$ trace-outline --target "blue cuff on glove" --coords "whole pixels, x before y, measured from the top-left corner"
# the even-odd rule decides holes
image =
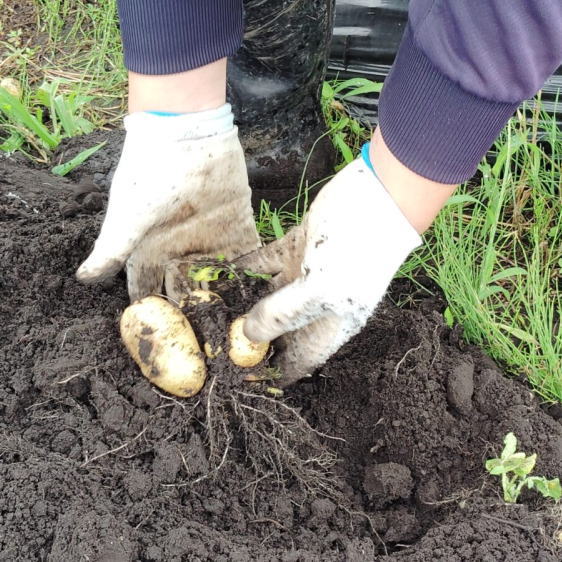
[[[171,116],[178,116],[183,114],[181,113],[170,112],[164,111],[146,111],[146,113],[152,114],[158,116],[170,117]]]
[[[377,174],[373,166],[369,156],[370,142],[367,142],[362,146],[361,151],[361,155],[364,161],[368,168],[372,171],[376,178],[380,181],[380,179]]]

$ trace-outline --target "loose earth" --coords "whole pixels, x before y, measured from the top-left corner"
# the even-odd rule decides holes
[[[202,393],[191,399],[177,399],[160,392],[143,377],[120,341],[117,322],[128,301],[123,274],[103,284],[89,287],[78,284],[73,273],[91,249],[103,217],[113,153],[90,161],[89,178],[62,179],[18,160],[0,159],[0,285],[3,296],[0,314],[0,560],[97,561],[366,561],[558,561],[562,547],[561,510],[528,491],[516,506],[503,503],[499,483],[484,471],[484,461],[500,452],[504,434],[513,430],[523,451],[540,455],[535,472],[550,477],[562,475],[562,426],[557,409],[546,410],[523,382],[507,378],[482,351],[466,345],[456,330],[448,330],[434,301],[404,310],[385,300],[365,330],[331,359],[318,375],[291,388],[280,400],[269,395],[265,384],[244,382],[244,374],[224,359],[209,360],[209,377]],[[228,288],[224,302],[235,312],[248,308],[265,288],[254,282]]]

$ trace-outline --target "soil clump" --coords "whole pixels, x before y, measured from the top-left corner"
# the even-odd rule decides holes
[[[280,400],[264,392],[272,382],[250,383],[225,359],[209,360],[209,376],[202,394],[185,401],[158,392],[140,373],[119,339],[118,320],[128,301],[123,274],[99,286],[78,285],[73,273],[91,249],[103,217],[107,182],[63,179],[3,158],[0,162],[0,285],[3,295],[0,310],[0,560],[93,561],[365,561],[559,561],[561,512],[527,491],[518,505],[504,505],[497,481],[485,475],[484,460],[499,453],[504,435],[513,430],[523,451],[539,453],[536,474],[559,477],[562,465],[562,424],[543,410],[527,386],[505,377],[484,352],[463,344],[457,333],[447,328],[435,307],[400,309],[385,300],[366,328],[329,361],[316,376],[290,388]],[[233,312],[246,311],[264,290],[256,280],[223,290],[225,303]]]

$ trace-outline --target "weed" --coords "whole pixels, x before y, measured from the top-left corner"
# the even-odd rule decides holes
[[[51,170],[53,174],[61,176],[65,176],[86,160],[105,145],[107,141],[105,141],[90,148],[83,150],[70,160],[65,163],[54,166]]]
[[[350,117],[346,103],[350,98],[371,93],[380,92],[383,84],[363,78],[354,78],[347,80],[336,80],[323,82],[321,102],[323,112],[330,134],[333,143],[343,160],[335,169],[338,170],[355,159],[363,143],[370,139],[371,133],[370,127],[366,127],[357,120]]]
[[[514,434],[510,432],[504,437],[504,447],[499,458],[490,459],[486,461],[486,469],[490,474],[501,476],[502,487],[504,500],[509,503],[515,503],[524,487],[535,489],[546,498],[551,498],[558,502],[562,496],[562,488],[558,478],[549,480],[544,477],[528,476],[536,464],[537,453],[527,456],[522,452],[516,452],[517,440]]]
[[[216,281],[223,277],[229,280],[236,279],[239,275],[235,264],[225,262],[224,257],[219,255],[216,262],[199,261],[197,264],[191,264],[187,271],[187,276],[197,283],[207,283]],[[247,277],[267,280],[272,278],[270,274],[257,273],[248,269],[244,269],[242,273]]]
[[[325,180],[320,181],[310,186],[304,186],[304,178],[306,170],[305,166],[297,194],[295,197],[287,202],[278,209],[272,209],[270,203],[265,200],[261,200],[259,210],[255,218],[256,222],[256,226],[261,239],[266,242],[282,238],[286,233],[289,228],[300,224],[309,207],[309,191]]]
[[[62,80],[57,80],[50,83],[43,83],[39,88],[27,106],[22,103],[18,97],[0,85],[0,114],[5,121],[4,128],[9,135],[0,146],[0,150],[11,152],[17,149],[41,162],[48,162],[51,152],[60,142],[64,138],[91,132],[94,124],[81,116],[81,108],[90,101],[89,97],[74,94],[64,95],[58,92]],[[92,152],[91,148],[89,153],[80,155],[73,163],[84,161]]]
[[[422,271],[439,284],[448,302],[448,322],[453,320],[461,325],[468,340],[483,347],[512,373],[524,373],[537,392],[545,399],[551,401],[562,401],[562,336],[559,319],[562,302],[560,275],[562,271],[562,216],[560,209],[562,178],[562,137],[553,117],[540,114],[534,109],[529,122],[522,111],[512,120],[484,162],[480,165],[478,183],[471,182],[460,187],[437,218],[432,229],[427,233],[425,246],[416,253],[404,269]]]
[[[97,127],[112,123],[121,118],[125,111],[126,72],[123,65],[121,43],[117,19],[116,0],[105,0],[101,2],[88,2],[84,0],[37,0],[36,5],[38,26],[32,36],[22,41],[21,30],[12,30],[0,44],[0,54],[2,75],[16,78],[22,86],[23,94],[21,100],[24,106],[33,98],[39,84],[45,82],[49,84],[59,80],[60,92],[67,98],[74,97],[78,99],[89,98],[88,102],[80,108],[80,114]]]
[[[234,279],[235,275],[236,275],[232,266],[227,267],[220,267],[212,265],[198,266],[193,265],[189,267],[187,274],[189,278],[198,283],[205,283],[217,281],[222,274],[225,273],[228,279]]]

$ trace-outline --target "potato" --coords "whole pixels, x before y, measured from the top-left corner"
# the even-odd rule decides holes
[[[204,385],[206,374],[206,366],[198,343],[190,324],[181,311],[166,300],[156,296],[148,296],[134,303],[125,309],[120,322],[121,336],[127,349],[146,377],[154,384],[165,391],[180,397],[190,397],[198,393]]]
[[[180,308],[187,306],[194,307],[200,304],[205,303],[209,303],[218,301],[222,300],[220,296],[216,293],[207,290],[201,289],[194,289],[180,304]]]
[[[246,337],[243,332],[243,326],[247,315],[243,315],[232,322],[229,332],[230,345],[229,352],[229,356],[233,363],[241,367],[254,367],[264,359],[269,348],[269,342],[253,342]]]

